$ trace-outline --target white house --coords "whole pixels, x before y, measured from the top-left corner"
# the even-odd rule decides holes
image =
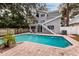
[[[37,22],[30,25],[30,31],[33,32],[46,33],[54,33],[52,34],[56,33],[60,33],[61,21],[60,16],[60,12],[59,14],[58,10],[56,10],[51,12],[45,11],[38,11],[37,15],[36,13],[36,18]]]
[[[70,20],[69,24],[71,25],[69,26],[75,27],[79,27],[79,15],[76,16]]]
[[[60,32],[62,32],[62,30],[66,30],[67,32],[67,34],[79,34],[79,15],[75,16],[74,18],[70,19],[69,24],[69,26],[67,27],[62,27],[60,28]]]

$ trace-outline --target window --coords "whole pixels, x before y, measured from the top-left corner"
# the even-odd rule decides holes
[[[31,29],[35,29],[35,26],[31,26]]]
[[[38,25],[38,32],[42,32],[42,26]]]
[[[31,27],[32,32],[35,32],[36,27],[34,26]]]
[[[39,13],[38,14],[37,12],[36,17],[39,17]]]
[[[48,28],[52,30],[54,29],[54,26],[53,25],[49,25]]]
[[[41,23],[45,22],[45,20],[41,20]]]
[[[41,17],[44,17],[45,15],[46,14],[41,14]]]

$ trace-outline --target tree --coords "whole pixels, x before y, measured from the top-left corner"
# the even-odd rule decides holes
[[[5,23],[0,23],[3,24],[4,24],[5,27],[18,27],[16,26],[22,27],[21,24],[22,26],[23,22],[25,23],[24,21],[26,21],[26,25],[27,23],[28,25],[27,21],[28,23],[28,20],[35,19],[35,18],[32,13],[34,12],[33,10],[35,10],[35,14],[36,12],[37,14],[37,10],[46,10],[46,6],[45,8],[46,4],[41,3],[43,4],[37,3],[1,3],[0,5],[0,9],[2,12],[2,14],[0,16],[0,20],[4,22]],[[4,19],[4,20],[3,21],[3,19]],[[8,23],[7,24],[7,22],[8,22]],[[14,25],[15,24],[17,25]]]
[[[1,10],[0,17],[0,27],[3,28],[3,27],[6,28],[18,28],[16,29],[21,28],[25,28],[29,27],[29,24],[30,24],[35,21],[33,20],[36,19],[33,14],[33,13],[37,13],[37,10],[48,10],[46,8],[46,4],[41,3],[43,4],[39,3],[1,3],[0,6],[0,12]],[[28,23],[29,20],[31,22]]]
[[[72,15],[75,13],[73,11],[75,10],[76,12],[79,8],[79,4],[77,3],[63,3],[62,5],[61,3],[59,9],[62,15],[62,19],[61,17],[63,26],[69,26],[69,18],[73,16]],[[76,13],[76,15],[77,15],[77,14]],[[74,16],[75,16],[75,15],[74,14]],[[64,23],[63,24],[63,22],[64,22]]]

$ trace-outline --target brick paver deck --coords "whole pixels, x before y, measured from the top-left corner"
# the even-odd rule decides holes
[[[67,56],[73,55],[77,56],[75,55],[79,55],[79,46],[77,46],[67,49],[56,48],[51,46],[44,45],[30,42],[25,42],[21,44],[5,52],[1,54],[0,55],[3,56],[53,56],[51,55],[55,56],[53,55],[58,56],[68,55]]]

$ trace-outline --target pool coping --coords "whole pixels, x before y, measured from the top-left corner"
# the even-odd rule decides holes
[[[51,36],[62,36],[63,37],[71,43],[72,45],[69,46],[65,48],[53,46],[43,44],[39,44],[42,45],[49,46],[54,48],[61,49],[69,49],[79,45],[79,42],[78,42],[70,37],[65,35],[57,34],[51,34],[39,33],[20,33],[22,34],[18,34],[16,35],[28,34],[34,34],[38,35]],[[38,44],[40,43],[35,43]],[[16,36],[15,34],[14,36]],[[24,42],[26,42],[25,40]],[[17,43],[19,43],[18,41]],[[34,43],[33,41],[32,43]],[[28,41],[27,40],[27,42],[28,42]]]

